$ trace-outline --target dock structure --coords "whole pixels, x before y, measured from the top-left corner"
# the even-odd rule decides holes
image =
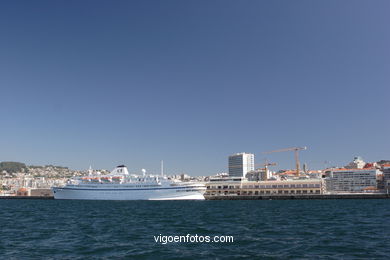
[[[255,196],[296,195],[318,195],[324,193],[324,182],[320,179],[306,179],[300,180],[278,181],[257,181],[235,180],[229,179],[225,180],[221,179],[213,179],[208,183],[206,185],[206,196]]]
[[[212,195],[206,195],[205,198],[207,200],[301,200],[316,199],[320,200],[329,199],[390,199],[390,194],[382,193],[376,193],[372,194],[366,193],[368,194],[322,194],[300,195],[273,195],[269,196],[265,195],[264,196],[246,195],[216,195],[210,196]]]
[[[371,192],[360,192],[350,193],[346,192],[333,193],[326,190],[326,183],[322,178],[312,179],[300,179],[277,181],[249,181],[242,179],[222,178],[209,180],[211,181],[206,184],[206,192],[204,195],[207,200],[269,200],[273,199],[277,200],[296,199],[376,199],[389,198],[389,193]]]
[[[53,200],[54,198],[54,196],[0,196],[0,199],[30,199],[49,200]]]

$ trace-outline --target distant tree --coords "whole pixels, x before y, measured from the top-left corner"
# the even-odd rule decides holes
[[[0,162],[0,172],[4,171],[4,170],[8,173],[26,172],[29,171],[24,163],[16,162]]]

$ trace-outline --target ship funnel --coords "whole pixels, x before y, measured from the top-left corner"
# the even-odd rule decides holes
[[[120,165],[116,167],[111,173],[111,174],[116,175],[128,175],[129,173],[126,166],[124,165]]]

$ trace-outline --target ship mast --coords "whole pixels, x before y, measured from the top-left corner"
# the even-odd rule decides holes
[[[164,176],[164,169],[163,160],[161,160],[161,176]]]

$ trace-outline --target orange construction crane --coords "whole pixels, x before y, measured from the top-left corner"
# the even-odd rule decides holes
[[[300,174],[300,168],[299,155],[299,151],[301,150],[305,150],[308,148],[306,147],[291,147],[293,148],[288,148],[277,150],[265,152],[262,153],[267,154],[278,152],[294,151],[296,166],[296,176],[299,176]]]
[[[271,163],[267,160],[269,159],[264,159],[264,163],[262,165],[266,167],[271,166],[275,166],[278,164],[276,163]]]
[[[278,164],[276,163],[269,163],[268,160],[265,160],[265,163],[255,164],[254,163],[255,170],[257,166],[263,166],[266,168],[262,168],[260,169],[265,169],[266,171],[268,170],[268,166],[275,166]],[[239,165],[235,166],[229,166],[229,168],[241,168],[242,166],[243,165]]]
[[[254,164],[254,166],[255,168],[259,166],[273,166],[278,164],[275,163],[262,163],[258,164]],[[241,165],[237,165],[239,166],[230,166],[230,168],[239,168],[243,166]]]

